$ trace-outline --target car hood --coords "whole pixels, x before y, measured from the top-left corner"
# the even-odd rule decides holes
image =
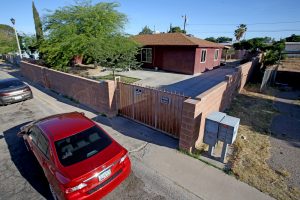
[[[114,140],[111,144],[100,152],[93,156],[87,159],[73,165],[61,168],[62,175],[66,178],[70,180],[75,180],[79,182],[80,182],[89,178],[95,174],[95,173],[99,172],[110,165],[118,159],[120,159],[124,154],[126,150],[120,145],[116,142]]]

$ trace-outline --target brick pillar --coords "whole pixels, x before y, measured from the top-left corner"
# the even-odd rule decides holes
[[[191,99],[187,99],[184,103],[183,105],[182,118],[181,128],[179,142],[179,148],[186,151],[191,152],[194,150],[196,142],[198,138],[201,118],[202,113],[200,112],[199,111],[199,107],[201,102],[199,100]]]
[[[106,81],[107,87],[107,103],[108,107],[107,114],[109,117],[112,117],[117,115],[117,108],[116,103],[117,99],[116,101],[117,96],[116,91],[116,86],[115,81]]]

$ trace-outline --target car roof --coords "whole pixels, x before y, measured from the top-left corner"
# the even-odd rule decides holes
[[[76,112],[72,112],[70,113],[66,113],[54,115],[41,119],[35,122],[34,124],[38,126],[48,137],[53,142],[57,141],[75,134],[83,131],[96,125],[95,124],[92,120],[91,120],[86,117],[85,117],[83,113]]]
[[[9,82],[12,81],[18,81],[23,82],[17,78],[7,78],[5,79],[0,79],[0,84],[3,83]]]

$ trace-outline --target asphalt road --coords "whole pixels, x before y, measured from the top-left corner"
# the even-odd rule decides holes
[[[48,187],[47,181],[41,169],[34,156],[26,151],[25,146],[22,139],[17,137],[16,134],[21,126],[33,120],[53,114],[67,112],[76,110],[85,112],[88,117],[92,118],[99,119],[95,114],[79,107],[74,107],[70,101],[48,91],[51,96],[42,92],[34,87],[32,87],[34,98],[27,101],[0,107],[0,199],[52,199]],[[108,131],[122,144],[131,151],[130,157],[132,161],[132,172],[128,179],[127,179],[104,199],[199,199],[198,197],[173,182],[153,169],[144,165],[136,154],[140,154],[146,143],[142,143],[138,141],[132,140],[128,144],[122,133],[110,129],[107,125],[102,124],[104,128]],[[6,78],[17,74],[14,70],[6,69],[5,65],[0,64],[0,79]],[[100,117],[100,121],[106,121]]]

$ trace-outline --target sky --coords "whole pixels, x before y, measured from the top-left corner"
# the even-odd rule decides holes
[[[245,36],[245,39],[268,36],[277,39],[284,38],[293,34],[300,34],[300,0],[253,0],[249,1],[243,0],[216,0],[212,1],[206,0],[148,0],[115,0],[120,3],[119,11],[127,15],[128,19],[124,32],[131,34],[138,34],[145,25],[160,32],[167,32],[171,24],[183,28],[183,20],[182,16],[186,15],[188,19],[186,29],[188,33],[200,38],[225,36],[234,38],[234,31],[238,25],[242,23],[247,25],[248,29]],[[32,5],[32,0],[1,0],[0,24],[6,24],[11,25],[10,18],[15,18],[18,32],[29,34],[35,34],[31,3]],[[35,0],[35,4],[39,12],[41,17],[48,13],[48,10],[54,10],[64,6],[74,4],[75,0]],[[92,0],[94,4],[102,1],[97,0]]]

